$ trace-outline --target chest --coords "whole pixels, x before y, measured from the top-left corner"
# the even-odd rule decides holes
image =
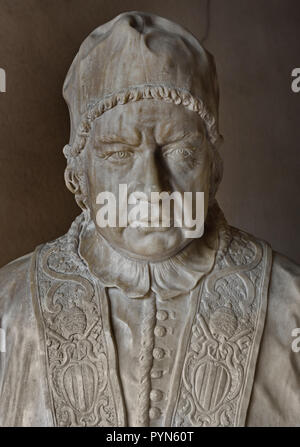
[[[236,233],[228,250],[218,256],[213,271],[202,280],[193,291],[175,300],[158,301],[153,293],[139,302],[129,301],[117,291],[104,289],[75,255],[67,254],[62,243],[42,247],[37,258],[36,276],[37,298],[39,302],[41,325],[45,342],[43,347],[49,395],[54,426],[235,426],[244,424],[253,382],[256,361],[265,315],[269,259],[268,248],[259,242],[248,240],[240,233]]]

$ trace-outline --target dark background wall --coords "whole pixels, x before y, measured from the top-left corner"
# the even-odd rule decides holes
[[[225,141],[221,150],[225,163],[224,179],[218,196],[229,222],[269,241],[275,249],[300,262],[300,207],[299,190],[300,162],[299,151],[300,129],[300,94],[291,93],[291,69],[300,66],[300,1],[296,0],[189,0],[181,1],[157,0],[0,0],[0,66],[7,71],[7,92],[0,95],[0,266],[32,250],[36,245],[63,234],[79,211],[71,195],[64,186],[63,175],[65,161],[61,151],[68,138],[69,128],[68,113],[61,94],[64,78],[74,56],[84,38],[95,28],[124,10],[144,10],[164,16],[185,26],[201,39],[207,34],[205,46],[216,57],[221,91],[221,128]],[[206,4],[210,2],[209,21]]]

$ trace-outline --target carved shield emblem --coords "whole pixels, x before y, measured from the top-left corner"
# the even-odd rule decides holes
[[[196,403],[202,411],[210,412],[215,410],[224,400],[230,389],[230,375],[227,369],[224,365],[207,360],[199,364],[194,370],[193,391]]]
[[[69,403],[76,411],[85,413],[90,411],[92,408],[96,397],[97,385],[97,372],[93,366],[93,365],[83,362],[70,365],[65,371],[63,375],[63,383],[64,395]]]

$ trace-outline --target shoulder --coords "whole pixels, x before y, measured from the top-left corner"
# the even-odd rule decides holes
[[[289,280],[299,281],[300,277],[300,265],[295,262],[287,257],[283,255],[272,249],[272,248],[268,242],[249,233],[245,231],[238,228],[232,226],[228,226],[230,235],[229,240],[229,249],[234,250],[242,252],[243,248],[245,251],[249,246],[249,244],[254,243],[261,246],[265,252],[268,251],[271,256],[271,267],[272,265],[270,278],[275,285],[276,281],[284,279]]]
[[[289,316],[290,321],[295,320],[290,317],[300,314],[300,265],[283,255],[273,250],[267,242],[252,235],[242,230],[230,226],[230,234],[229,251],[231,256],[243,258],[251,260],[253,253],[259,249],[260,255],[267,275],[269,306],[275,313],[277,318],[280,316],[278,312],[282,311]],[[253,242],[257,249],[253,252],[252,248]]]
[[[7,278],[12,277],[17,273],[21,274],[28,269],[29,266],[34,252],[32,252],[27,254],[12,261],[4,266],[0,268],[0,279],[1,283],[7,279]]]
[[[292,283],[296,287],[300,288],[300,265],[299,265],[285,256],[273,250],[273,257],[271,277],[271,286],[276,287],[280,285],[283,288],[288,286],[290,287]]]
[[[298,391],[300,386],[300,356],[298,352],[294,352],[293,347],[295,329],[300,328],[300,266],[285,256],[272,250],[268,243],[252,235],[237,229],[231,229],[231,241],[229,247],[230,256],[242,259],[249,264],[256,254],[263,262],[256,265],[261,276],[265,270],[266,276],[265,287],[267,302],[264,326],[255,372],[255,379],[247,416],[247,426],[294,426],[299,425],[300,400]]]
[[[285,328],[288,336],[295,327],[300,327],[300,266],[286,257],[276,252],[273,252],[273,258],[269,288],[269,317],[276,322],[280,321],[280,326]]]
[[[33,260],[34,252],[31,252],[11,262],[0,269],[0,316],[9,311],[10,308],[15,306],[19,300],[21,300],[30,295],[30,277],[31,265]]]

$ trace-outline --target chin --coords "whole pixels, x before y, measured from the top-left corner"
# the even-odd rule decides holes
[[[129,255],[148,260],[158,260],[170,257],[175,254],[191,241],[183,236],[182,230],[178,228],[128,228],[124,231],[123,238],[124,244],[123,246]]]

